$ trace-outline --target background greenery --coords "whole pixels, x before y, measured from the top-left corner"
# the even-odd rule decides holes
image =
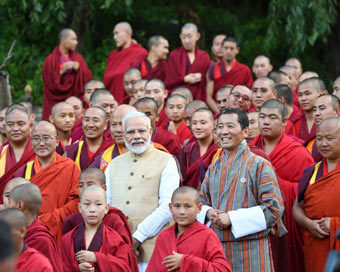
[[[316,71],[325,81],[330,90],[333,79],[340,75],[340,0],[269,0],[265,1],[191,0],[84,0],[0,0],[0,63],[4,59],[13,40],[17,41],[14,54],[6,69],[10,74],[10,81],[14,98],[19,100],[23,95],[24,86],[28,84],[32,85],[34,104],[41,104],[43,86],[41,72],[44,59],[53,49],[58,42],[57,35],[62,28],[71,27],[78,33],[79,39],[78,49],[84,56],[96,79],[102,79],[105,70],[107,53],[115,48],[112,36],[113,26],[120,21],[129,21],[134,28],[134,37],[140,44],[145,45],[148,38],[156,34],[164,35],[169,41],[171,49],[180,45],[178,36],[182,23],[193,22],[198,25],[201,33],[200,47],[210,52],[212,38],[219,33],[235,36],[240,42],[241,49],[238,59],[250,66],[257,55],[264,54],[270,57],[275,69],[280,68],[288,57],[294,56],[302,60],[304,70]]]

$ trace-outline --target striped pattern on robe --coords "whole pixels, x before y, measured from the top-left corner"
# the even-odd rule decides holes
[[[286,232],[283,225],[275,224],[281,219],[284,209],[284,205],[276,176],[272,165],[267,161],[251,152],[244,140],[237,149],[232,154],[228,155],[225,151],[216,162],[209,167],[202,185],[200,195],[201,201],[205,204],[217,209],[225,212],[242,208],[248,208],[259,205],[263,210],[267,225],[267,230],[236,239],[229,228],[222,230],[215,228],[215,231],[221,242],[225,251],[227,260],[231,265],[233,271],[272,271],[273,269],[270,246],[268,240],[268,234],[272,229],[281,235]]]

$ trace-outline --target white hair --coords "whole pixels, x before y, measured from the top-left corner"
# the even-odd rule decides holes
[[[126,123],[129,119],[136,118],[144,118],[148,123],[148,129],[152,128],[151,127],[151,122],[149,118],[145,114],[141,112],[136,111],[134,112],[129,112],[125,114],[122,120],[122,128],[125,133]]]

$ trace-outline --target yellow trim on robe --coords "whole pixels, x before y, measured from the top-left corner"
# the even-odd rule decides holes
[[[316,164],[315,169],[309,183],[311,185],[315,183],[318,170],[320,166],[322,161],[320,161],[320,162]]]
[[[311,153],[312,153],[313,146],[315,142],[315,138],[309,142],[306,147],[310,154]]]
[[[25,174],[25,179],[30,180],[32,172],[32,171],[34,160],[29,162],[28,162],[26,167]]]
[[[7,150],[9,145],[5,145],[1,153],[0,162],[0,177],[2,177],[4,175],[6,167],[6,160]]]
[[[223,149],[221,148],[219,148],[216,152],[214,156],[213,157],[211,164],[213,164],[215,161],[216,163],[216,161],[219,157]]]
[[[81,170],[80,163],[80,159],[82,147],[84,143],[84,141],[79,141],[78,148],[77,156],[76,157],[75,162],[79,169]]]

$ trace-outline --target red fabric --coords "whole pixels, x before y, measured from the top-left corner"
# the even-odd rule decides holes
[[[62,272],[63,270],[62,266],[62,262],[60,250],[57,244],[55,239],[46,226],[42,224],[42,222],[37,218],[32,224],[28,226],[26,234],[24,238],[24,242],[30,247],[35,249],[44,255],[50,262],[55,272]]]
[[[249,67],[239,62],[235,59],[235,62],[232,69],[224,74],[221,74],[221,77],[219,78],[214,79],[214,88],[213,97],[215,100],[217,91],[222,87],[228,84],[233,85],[233,86],[242,84],[246,85],[251,89],[253,84],[253,80],[251,71],[250,71]],[[215,69],[219,67],[218,62],[217,64],[213,66]],[[223,65],[224,65],[224,61],[222,59],[219,63]]]
[[[208,149],[204,155],[200,157],[200,152],[199,145],[196,139],[194,142],[186,144],[181,150],[178,155],[178,159],[183,177],[183,185],[190,186],[196,189],[199,189],[201,184],[200,179],[200,172],[201,162],[205,160],[205,158],[209,157],[213,157],[212,154],[213,152],[215,154],[218,148],[214,143],[214,141],[212,140]]]
[[[3,195],[6,184],[14,177],[14,173],[21,167],[33,159],[35,155],[33,150],[32,147],[30,140],[29,140],[21,157],[19,161],[17,163],[16,161],[13,148],[11,144],[10,143],[6,152],[6,164],[5,173],[0,179],[0,194],[1,196]],[[0,204],[4,203],[2,197],[0,197]],[[3,145],[0,149],[0,155],[2,151],[5,145]]]
[[[194,100],[201,100],[206,101],[206,73],[210,64],[210,58],[207,52],[201,50],[196,47],[195,52],[195,59],[194,61],[187,70],[188,57],[188,53],[182,46],[172,51],[169,57],[168,64],[166,67],[165,80],[165,84],[168,89],[170,93],[177,87],[185,87],[191,90]],[[187,84],[183,81],[185,76],[191,73],[201,73],[201,81],[196,84]]]
[[[313,140],[316,136],[316,127],[315,122],[313,125],[309,133],[308,128],[306,117],[305,114],[302,114],[300,118],[301,119],[298,119],[294,125],[295,127],[296,135],[305,142],[304,145],[307,146],[309,142],[309,141]]]
[[[182,272],[193,271],[218,272],[216,271],[225,272],[231,272],[231,267],[227,262],[220,242],[213,230],[212,230],[198,222],[195,222],[178,237],[176,237],[176,231],[177,225],[174,225],[161,232],[157,239],[154,251],[147,268],[146,272],[164,272],[169,270],[162,263],[165,257],[173,254],[173,251],[184,255],[181,260],[180,268],[174,271]]]
[[[187,127],[185,122],[184,119],[178,128],[177,127],[176,133],[182,145],[183,145],[184,141],[191,138],[193,136],[191,132]]]
[[[293,92],[293,103],[297,108],[301,109],[298,99],[298,86],[299,88],[298,84],[297,86]]]
[[[165,130],[161,127],[157,127],[151,138],[152,142],[154,142],[162,145],[168,150],[171,155],[177,156],[177,155],[181,148],[181,143],[177,135],[176,135],[169,131]]]
[[[75,124],[73,128],[70,136],[72,140],[72,144],[75,143],[75,142],[80,140],[83,136],[82,123],[82,119],[79,119]]]
[[[316,239],[307,231],[305,231],[305,262],[306,272],[315,271],[323,271],[329,251],[333,249],[340,250],[340,245],[339,241],[336,241],[335,235],[340,226],[340,205],[339,207],[340,199],[340,185],[339,181],[340,177],[340,167],[337,167],[332,171],[324,175],[313,184],[308,187],[304,196],[304,207],[307,217],[313,220],[317,220],[326,217],[331,217],[330,232],[330,236],[323,239]]]
[[[131,67],[132,68],[136,68],[140,70],[141,72],[141,77],[144,79],[149,80],[155,78],[159,79],[163,81],[165,77],[165,73],[166,61],[160,61],[153,69],[150,63],[147,59],[147,56],[143,56],[138,59],[132,62]],[[143,69],[144,66],[147,69]]]
[[[50,113],[52,106],[59,102],[63,101],[71,96],[75,96],[83,100],[84,88],[85,84],[92,79],[92,74],[81,54],[75,51],[71,51],[69,55],[72,60],[79,62],[79,68],[77,72],[73,70],[69,73],[61,77],[60,74],[60,51],[58,45],[49,56],[45,59],[42,72],[44,84],[43,107],[42,120],[49,120]]]
[[[285,127],[285,131],[287,135],[296,136],[295,128],[293,124],[289,119]]]
[[[97,261],[96,266],[96,271],[110,272],[119,271],[126,271],[130,272],[131,270],[128,257],[129,251],[129,246],[125,243],[123,241],[117,232],[103,224],[103,242],[101,247],[100,252],[96,252]],[[74,248],[74,237],[79,227],[77,227],[69,232],[62,238],[61,249],[61,253],[62,255],[64,272],[69,272],[80,271],[75,255]],[[138,271],[137,269],[132,271]]]
[[[293,107],[293,111],[289,118],[290,121],[294,124],[297,120],[301,118],[302,112],[301,114],[301,109],[296,106],[294,103],[292,106]]]
[[[147,51],[143,47],[138,44],[131,42],[130,47],[125,49],[117,49],[109,53],[108,57],[107,64],[103,80],[105,85],[106,89],[110,90],[116,100],[120,104],[124,103],[124,100],[128,98],[128,96],[125,92],[123,84],[123,78],[124,74],[130,67],[132,62],[139,58],[147,55]]]
[[[29,271],[40,272],[53,272],[53,269],[48,259],[43,255],[36,250],[32,248],[27,248],[18,258],[15,265],[16,267],[16,272],[25,272]]]
[[[303,232],[301,228],[297,226],[292,216],[292,206],[296,198],[298,190],[298,182],[303,173],[304,168],[314,164],[314,161],[311,155],[302,144],[288,136],[283,132],[273,151],[268,156],[278,176],[280,186],[285,203],[285,212],[283,218],[283,222],[288,231],[288,234],[279,239],[279,243],[285,244],[289,247],[278,245],[279,248],[283,249],[283,252],[278,252],[280,260],[285,266],[284,268],[280,266],[278,267],[278,271],[304,271],[303,256],[303,242],[302,238]],[[248,144],[255,145],[263,149],[264,145],[262,135],[259,135]]]
[[[156,123],[157,128],[158,127],[162,127],[162,128],[166,126],[168,122],[169,121],[166,113],[165,108],[163,108],[160,113],[159,115],[159,119]]]

